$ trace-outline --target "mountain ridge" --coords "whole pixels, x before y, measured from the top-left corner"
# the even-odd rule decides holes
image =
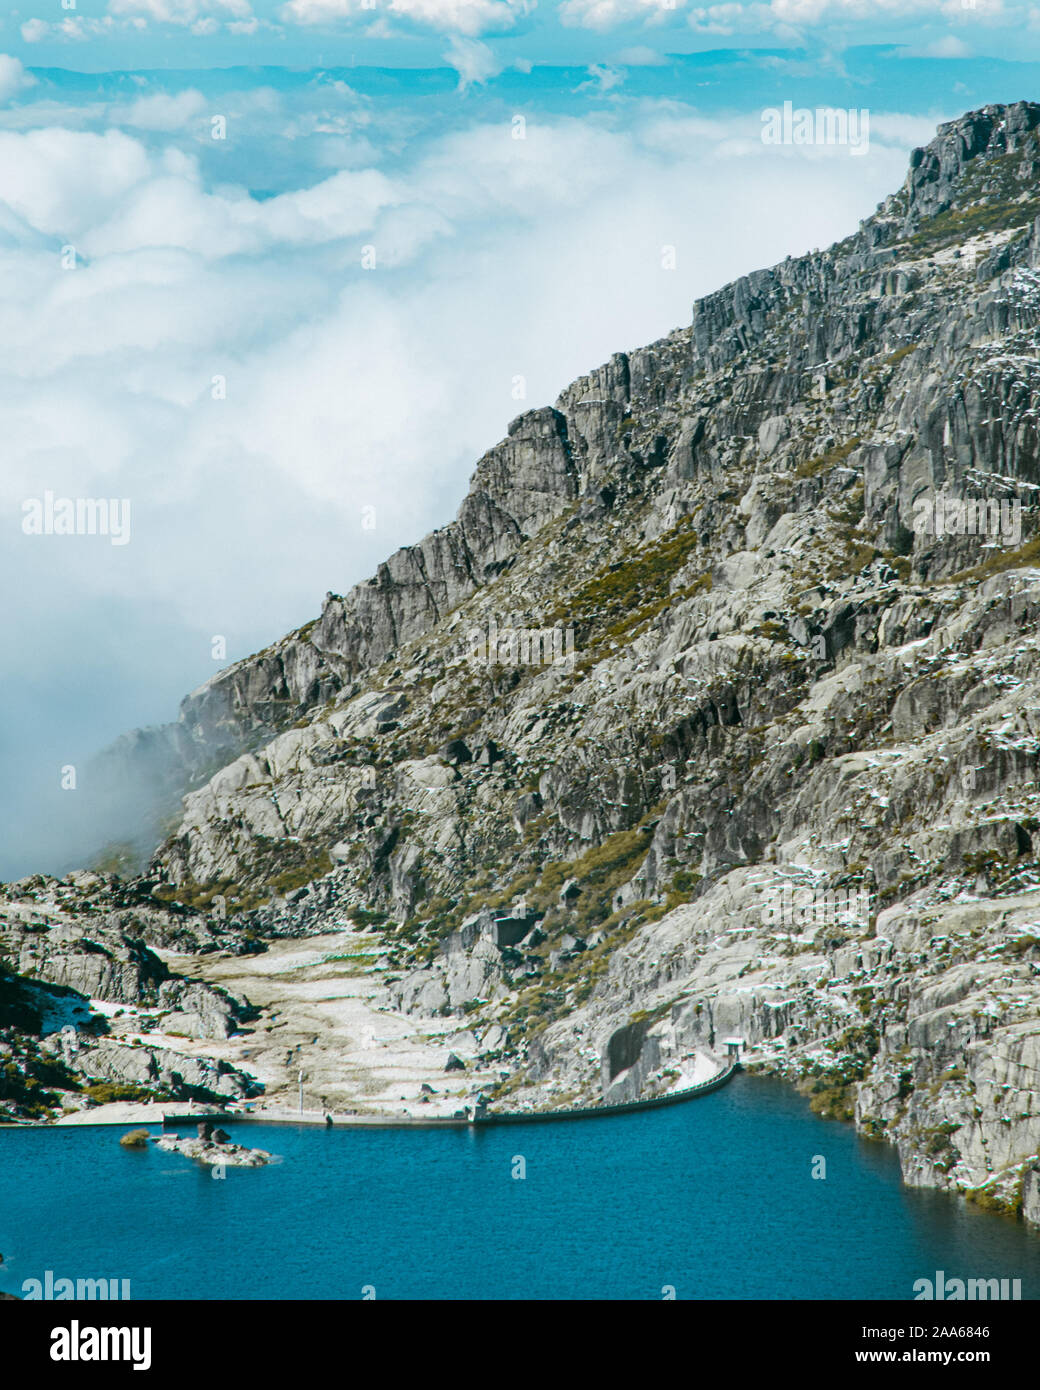
[[[573,470],[567,468],[573,434],[582,439],[578,406],[587,386],[600,385],[609,400],[621,403],[640,383],[640,356],[657,348],[658,344],[619,354],[562,390],[554,405],[523,412],[511,422],[505,439],[482,455],[455,520],[397,551],[345,597],[329,593],[318,618],[214,675],[184,698],[178,721],[138,732],[171,744],[170,765],[182,760],[191,777],[227,749],[276,731],[331,695],[365,664],[378,664],[396,644],[424,630],[423,613],[435,623],[475,586],[488,580],[529,533],[560,508],[555,503],[573,500]],[[1024,102],[1009,106],[991,105],[940,126],[934,141],[913,151],[903,188],[888,197],[848,240],[870,250],[913,234],[921,219],[949,210],[963,169],[980,155],[1013,153],[1040,123],[1040,105]],[[773,267],[746,275],[695,302],[691,317],[696,354],[721,366],[735,344],[719,342],[754,322],[758,291],[783,268]],[[558,483],[525,503],[526,488],[510,488],[517,458],[531,437],[557,439],[544,482]],[[425,607],[395,602],[403,589],[425,591]],[[781,264],[814,267],[813,253]],[[224,741],[220,736],[228,729],[240,731]],[[658,341],[667,345],[682,329]],[[237,710],[251,711],[244,722]]]
[[[912,156],[906,182],[843,243],[748,275],[697,302],[689,325],[578,378],[551,406],[525,413],[480,461],[456,520],[394,556],[347,596],[330,595],[315,622],[222,673],[192,694],[180,737],[225,764],[194,788],[138,887],[154,913],[174,913],[220,945],[353,931],[373,939],[372,997],[396,1018],[473,1033],[472,1085],[513,1109],[661,1094],[727,1035],[745,1039],[747,1065],[784,1075],[811,1094],[814,1106],[897,1145],[906,1182],[953,1188],[1040,1224],[1040,932],[1040,576],[1037,571],[1040,266],[1040,104],[1019,103],[967,113]],[[1021,534],[926,533],[914,525],[920,499],[975,496],[1020,507]],[[327,1092],[356,1100],[341,1038],[312,1004],[300,1043]],[[558,626],[576,633],[573,661],[531,659],[533,638]],[[522,629],[496,661],[474,659],[471,636]],[[13,884],[14,900],[57,890]]]

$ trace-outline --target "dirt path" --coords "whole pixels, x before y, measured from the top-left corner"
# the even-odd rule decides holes
[[[242,957],[182,956],[161,952],[170,969],[245,996],[263,1012],[248,1030],[226,1041],[166,1039],[165,1044],[183,1052],[225,1059],[266,1083],[265,1100],[274,1105],[297,1107],[299,1100],[299,1069],[303,1069],[303,1096],[305,1109],[381,1111],[429,1116],[450,1115],[499,1078],[497,1072],[476,1068],[477,1040],[454,1020],[417,1019],[391,1010],[384,981],[387,972],[368,933],[340,932],[301,940],[277,941],[262,955]],[[466,1063],[466,1071],[444,1072],[450,1052]],[[420,1098],[423,1083],[434,1089],[425,1104]]]

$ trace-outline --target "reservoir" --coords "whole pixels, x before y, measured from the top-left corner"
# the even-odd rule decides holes
[[[228,1126],[234,1141],[273,1152],[281,1161],[261,1169],[227,1168],[223,1180],[178,1154],[120,1148],[120,1127],[9,1128],[0,1130],[0,1290],[18,1293],[29,1278],[130,1280],[131,1298],[214,1299],[599,1299],[726,1299],[912,1299],[919,1279],[1020,1279],[1023,1300],[1040,1295],[1040,1233],[944,1194],[902,1188],[895,1149],[859,1138],[850,1125],[816,1118],[803,1098],[779,1082],[739,1075],[723,1090],[669,1108],[583,1121],[461,1129],[356,1129],[244,1123]]]

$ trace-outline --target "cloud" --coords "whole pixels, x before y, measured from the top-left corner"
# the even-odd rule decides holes
[[[578,92],[590,91],[602,94],[610,91],[622,85],[625,80],[625,74],[617,69],[601,64],[594,64],[588,68],[589,80],[581,83],[574,90]]]
[[[24,42],[35,43],[50,39],[69,41],[86,41],[88,34],[97,35],[104,33],[111,25],[111,21],[97,20],[85,20],[80,17],[67,17],[59,21],[49,22],[34,18],[27,21],[21,25],[20,32]]]
[[[978,0],[975,6],[967,10],[961,0],[745,0],[723,0],[719,3],[706,5],[680,0],[562,0],[558,11],[563,24],[602,31],[633,25],[649,26],[672,23],[680,14],[697,33],[720,35],[766,33],[793,38],[808,28],[829,24],[888,22],[954,21],[985,20],[995,22],[1019,23],[1036,18],[1035,0]]]
[[[125,106],[112,108],[111,115],[114,124],[142,130],[159,131],[174,131],[183,130],[210,110],[210,104],[199,90],[189,89],[176,94],[158,93],[141,98]]]
[[[390,9],[392,13],[438,29],[452,30],[464,34],[473,35],[510,29],[534,8],[533,0],[390,0]]]
[[[196,33],[215,33],[218,19],[248,20],[253,14],[248,0],[109,0],[108,13],[116,18],[137,17],[160,23],[191,26]]]
[[[976,8],[966,9],[961,0],[769,0],[768,5],[753,4],[740,7],[758,22],[765,22],[763,12],[767,11],[771,21],[799,26],[812,25],[827,21],[876,21],[880,18],[890,21],[917,21],[941,18],[951,20],[1000,19],[1006,15],[1009,19],[1035,8],[1031,0],[1012,0],[1005,6],[1004,0],[979,0]]]
[[[65,236],[86,230],[144,178],[148,170],[148,157],[139,143],[115,129],[102,135],[49,128],[20,135],[0,131],[0,165],[4,170],[2,201],[30,225],[47,236]]]
[[[485,83],[503,70],[503,65],[489,46],[481,41],[452,35],[443,59],[459,73],[459,90],[463,91],[472,85]]]
[[[659,51],[644,45],[637,45],[621,50],[616,56],[616,62],[626,66],[658,66],[667,62],[665,55]]]
[[[687,0],[563,0],[559,7],[559,15],[564,24],[599,30],[606,30],[635,22],[652,23],[666,21],[674,18],[677,12],[685,7]]]
[[[955,35],[948,35],[916,48],[908,48],[899,50],[899,56],[946,59],[960,59],[972,56],[972,50],[969,45]]]
[[[26,72],[22,64],[17,58],[0,53],[0,102],[6,102],[26,89],[36,85],[36,79],[30,74]]]
[[[506,32],[534,9],[535,0],[388,0],[387,9],[390,16],[440,31],[475,36],[491,32]],[[372,19],[375,5],[361,0],[289,0],[280,11],[283,20],[303,25],[328,24],[343,20]]]

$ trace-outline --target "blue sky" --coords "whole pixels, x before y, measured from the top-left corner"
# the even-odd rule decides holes
[[[476,461],[522,409],[550,403],[571,379],[688,321],[692,300],[745,272],[843,237],[904,179],[910,149],[929,140],[938,122],[990,101],[1040,98],[1034,5],[967,9],[920,0],[862,5],[809,0],[668,10],[633,0],[532,7],[499,0],[381,0],[373,11],[335,0],[293,0],[288,7],[243,0],[77,0],[74,10],[53,1],[3,9],[0,42],[0,545],[0,640],[9,659],[0,675],[0,878],[63,864],[74,847],[74,797],[58,792],[61,767],[77,766],[124,729],[174,718],[180,697],[216,672],[214,637],[235,661],[317,614],[326,590],[345,591],[391,553],[454,515]],[[762,109],[785,102],[869,109],[870,150],[764,146]],[[131,500],[131,541],[119,547],[98,536],[27,536],[21,526],[27,500],[55,496]]]

